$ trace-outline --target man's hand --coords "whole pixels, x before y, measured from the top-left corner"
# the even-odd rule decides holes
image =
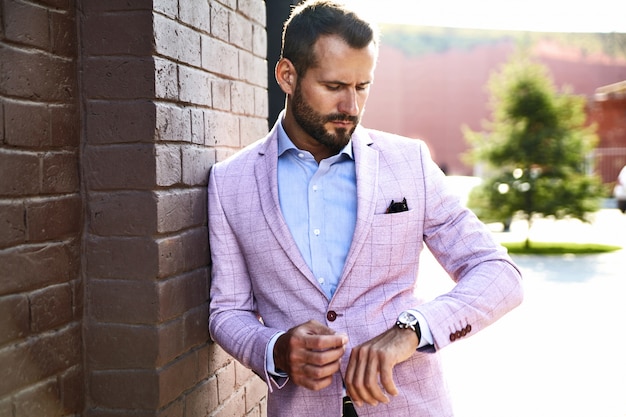
[[[385,392],[393,396],[397,395],[398,391],[392,376],[392,371],[395,365],[406,360],[416,351],[419,341],[416,333],[409,329],[401,329],[395,326],[382,334],[352,350],[345,377],[345,382],[348,394],[356,405],[360,406],[365,402],[371,405],[376,405],[380,403],[388,403],[389,399]]]
[[[338,334],[333,330],[316,321],[310,321],[293,328],[278,338],[274,348],[274,359],[276,368],[286,372],[294,383],[312,390],[319,390],[331,385],[332,377],[340,368],[340,360],[345,351],[345,346],[349,340],[345,334]]]

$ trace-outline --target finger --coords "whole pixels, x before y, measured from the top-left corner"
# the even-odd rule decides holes
[[[322,366],[336,362],[337,362],[341,359],[345,352],[345,346],[341,346],[335,348],[323,350],[307,350],[303,352],[303,361],[308,364],[319,366]]]
[[[374,352],[370,351],[369,358],[364,367],[364,389],[369,400],[365,399],[366,402],[371,405],[375,405],[379,403],[388,403],[389,399],[385,394],[379,383],[379,379],[381,363],[379,356]]]
[[[368,351],[366,347],[361,346],[354,349],[351,354],[349,365],[349,369],[347,370],[345,380],[347,391],[349,395],[357,406],[361,406],[365,402],[371,405],[376,405],[377,401],[372,397],[367,388],[365,378],[366,367],[372,365],[369,364]]]
[[[395,384],[393,377],[393,366],[385,363],[381,366],[380,373],[380,381],[385,391],[389,394],[393,396],[398,395],[398,390]]]
[[[305,364],[293,371],[291,377],[294,383],[305,387],[312,390],[317,390],[325,388],[331,384],[333,379],[333,375],[339,371],[339,361],[322,366],[317,366],[309,364]]]

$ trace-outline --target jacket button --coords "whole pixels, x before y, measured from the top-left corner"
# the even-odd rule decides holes
[[[450,341],[453,342],[457,339],[455,333],[451,333],[449,337]]]
[[[335,321],[337,317],[337,313],[335,311],[331,310],[327,312],[327,320],[331,322]]]

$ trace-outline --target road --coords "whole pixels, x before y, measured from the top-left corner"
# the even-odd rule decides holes
[[[580,256],[513,256],[524,276],[525,299],[523,304],[491,327],[468,339],[441,350],[458,417],[626,417],[626,248],[612,253]],[[615,209],[604,209],[599,212],[591,225],[575,221],[538,221],[531,231],[531,239],[557,241],[594,241],[626,247],[626,216]],[[434,296],[448,289],[445,274],[429,253],[423,256],[422,285],[418,290]],[[524,223],[515,222],[508,233],[494,233],[502,241],[521,240],[527,233]]]

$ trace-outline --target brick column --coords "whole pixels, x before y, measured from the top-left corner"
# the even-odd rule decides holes
[[[214,416],[264,415],[265,388],[261,381],[208,341],[207,326],[209,262],[206,222],[206,185],[209,166],[267,132],[267,107],[265,45],[265,10],[263,1],[200,1],[196,0],[112,2],[81,0],[81,59],[84,119],[83,171],[86,198],[85,251],[84,263],[86,295],[85,329],[87,401],[85,416]]]
[[[79,123],[77,107],[75,15],[73,2],[69,0],[30,2],[18,0],[5,0],[0,3],[0,416],[22,417],[75,415],[81,412],[83,395],[81,324],[82,314],[82,289],[80,277],[80,240],[82,225],[82,204],[79,186]]]

